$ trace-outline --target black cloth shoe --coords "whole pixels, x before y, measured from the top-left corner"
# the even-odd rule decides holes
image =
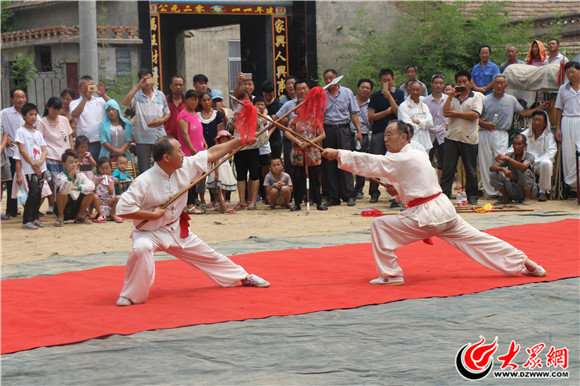
[[[378,201],[378,197],[371,197],[369,202],[372,203],[377,203]]]
[[[355,206],[356,204],[356,200],[353,198],[349,198],[347,202],[347,205],[350,206]]]
[[[300,211],[301,209],[300,205],[295,205],[289,210],[293,212],[296,211]]]
[[[479,202],[478,201],[477,197],[469,197],[468,199],[468,203],[471,205],[475,205]]]
[[[341,205],[341,201],[340,200],[336,200],[330,199],[326,204],[326,206],[339,206]]]
[[[328,210],[328,207],[326,205],[322,204],[318,204],[316,207],[317,210],[324,211]]]
[[[364,198],[364,194],[362,192],[358,192],[357,191],[356,196],[357,201],[358,199],[362,199]]]
[[[390,208],[394,209],[399,207],[400,205],[398,201],[393,199],[392,201],[391,199],[391,203]]]

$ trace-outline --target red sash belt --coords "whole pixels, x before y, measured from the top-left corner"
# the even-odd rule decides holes
[[[179,219],[180,224],[180,237],[182,238],[186,238],[189,234],[189,224],[190,216],[184,211],[182,211],[182,212]]]
[[[411,201],[405,206],[408,208],[414,207],[432,200],[439,196],[442,193],[440,192],[431,196],[423,198],[418,198]]]
[[[434,199],[439,196],[441,192],[438,193],[428,197],[422,198],[418,198],[413,200],[406,205],[407,208],[411,208],[430,201]],[[434,245],[431,237],[428,238],[424,239],[423,238],[423,242],[430,245]]]

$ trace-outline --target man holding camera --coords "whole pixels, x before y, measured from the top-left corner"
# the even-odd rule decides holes
[[[99,136],[98,126],[105,119],[105,106],[110,97],[106,95],[104,84],[100,81],[98,86],[94,84],[93,77],[86,75],[81,78],[79,86],[80,97],[70,103],[69,107],[73,118],[75,118],[77,125],[75,137],[82,135],[86,136],[89,140],[89,151],[95,160],[99,159],[99,155],[101,146]],[[98,96],[94,96],[95,92]]]
[[[466,70],[460,70],[455,73],[456,88],[450,94],[443,107],[444,116],[449,118],[448,130],[444,145],[444,151],[445,155],[441,179],[441,186],[443,193],[450,197],[458,160],[460,156],[465,167],[466,183],[466,193],[469,204],[477,204],[478,187],[477,174],[478,123],[483,107],[482,94],[472,92],[471,73]]]

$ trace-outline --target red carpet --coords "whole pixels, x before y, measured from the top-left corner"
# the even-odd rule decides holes
[[[254,272],[270,281],[273,285],[267,289],[240,287],[222,289],[198,271],[177,260],[157,262],[156,282],[147,303],[124,308],[114,305],[123,282],[124,268],[116,266],[28,279],[8,279],[2,281],[2,354],[40,347],[71,343],[111,334],[130,334],[142,331],[265,317],[276,315],[289,315],[383,303],[404,299],[453,296],[484,291],[493,288],[579,276],[579,220],[565,220],[560,222],[506,227],[489,231],[521,249],[548,270],[547,278],[532,278],[523,276],[507,277],[486,269],[439,239],[434,239],[434,247],[418,242],[398,250],[399,260],[405,272],[406,286],[369,286],[368,281],[376,277],[370,244],[357,244],[323,248],[276,251],[234,256],[233,260],[250,272]]]

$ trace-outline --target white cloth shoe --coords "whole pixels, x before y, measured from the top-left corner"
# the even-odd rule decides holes
[[[133,302],[129,299],[123,297],[119,297],[119,298],[116,303],[117,306],[129,306],[133,304]]]
[[[405,284],[404,279],[402,276],[400,277],[390,277],[384,278],[386,277],[381,277],[371,280],[369,283],[373,285],[401,285]]]
[[[539,277],[543,277],[546,276],[547,272],[546,271],[542,266],[538,266],[534,271],[529,271],[525,266],[522,271],[522,274],[529,276]]]
[[[241,280],[241,282],[243,286],[252,286],[262,288],[266,288],[270,286],[270,283],[267,281],[254,274],[250,274],[246,279]]]

